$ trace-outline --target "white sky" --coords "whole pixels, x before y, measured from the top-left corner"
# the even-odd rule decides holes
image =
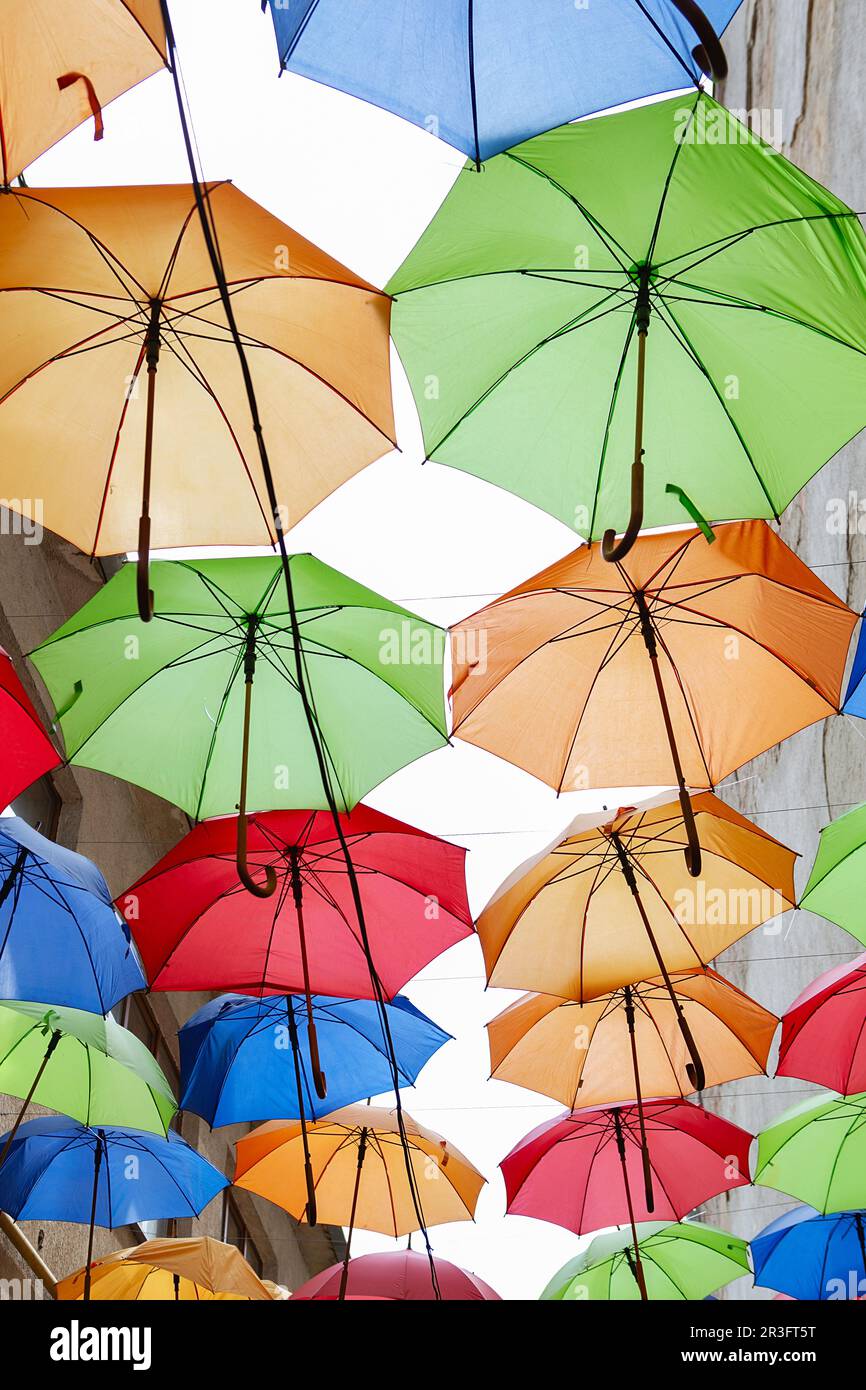
[[[386,281],[434,214],[462,165],[464,157],[418,129],[363,103],[289,74],[279,78],[272,23],[252,0],[172,0],[171,11],[205,177],[227,178],[323,248],[378,285]],[[455,470],[426,464],[414,404],[394,354],[394,387],[401,454],[390,454],[350,482],[290,532],[290,549],[311,550],[325,561],[445,626],[573,548],[579,541],[566,527],[520,500]],[[536,1298],[552,1274],[583,1244],[565,1229],[521,1218],[507,1218],[498,1162],[527,1131],[562,1108],[555,1101],[491,1080],[484,1023],[516,996],[511,992],[485,989],[480,947],[473,938],[437,959],[405,992],[455,1037],[423,1071],[417,1088],[403,1092],[406,1109],[460,1148],[489,1178],[475,1221],[432,1229],[435,1252],[475,1271],[507,1298]],[[582,811],[641,800],[652,791],[555,795],[547,787],[488,755],[459,743],[427,757],[391,779],[367,799],[371,805],[468,846],[470,897],[476,912],[509,873]],[[188,174],[169,75],[161,73],[105,109],[105,140],[95,144],[90,124],[71,135],[26,171],[29,186],[187,182]],[[353,1252],[391,1248],[386,1238],[357,1232]]]

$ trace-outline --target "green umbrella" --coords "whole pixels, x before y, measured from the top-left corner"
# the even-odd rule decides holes
[[[238,811],[239,872],[249,890],[265,896],[273,888],[252,883],[246,868],[246,809],[325,809],[328,804],[297,682],[296,655],[279,559],[247,557],[215,560],[158,562],[150,568],[156,615],[147,625],[137,617],[134,567],[128,565],[31,655],[58,709],[68,757],[72,762],[123,777],[173,802],[197,819]],[[373,787],[406,764],[446,742],[443,670],[444,632],[304,553],[290,560],[299,625],[301,662],[340,810],[349,811]]]
[[[772,1126],[760,1133],[754,1182],[798,1198],[823,1214],[866,1207],[866,1093],[845,1097],[825,1092],[788,1111]]]
[[[90,1126],[119,1125],[165,1134],[178,1106],[170,1087],[154,1056],[141,1040],[111,1017],[44,1003],[10,1001],[0,1004],[0,1091],[25,1101],[5,1142],[0,1157],[1,1165],[30,1102],[36,1102]]]
[[[650,1222],[637,1225],[638,1241],[649,1300],[699,1300],[749,1270],[746,1242],[716,1228],[687,1222],[674,1223]],[[540,1297],[544,1301],[570,1301],[593,1300],[635,1301],[641,1298],[635,1267],[631,1233],[619,1230],[596,1236],[587,1248],[555,1274]]]
[[[855,212],[743,127],[704,92],[560,127],[487,161],[480,176],[468,162],[433,220],[386,288],[396,297],[391,329],[416,398],[428,458],[462,469],[520,495],[592,539],[604,535],[607,558],[624,554],[641,524],[661,526],[693,520],[776,517],[816,470],[866,423],[866,239]],[[627,539],[614,548],[613,532],[629,522]]]
[[[866,803],[854,809],[825,826],[820,832],[819,847],[806,887],[800,901],[800,906],[824,917],[840,926],[866,945],[866,899],[862,890],[866,873]]]

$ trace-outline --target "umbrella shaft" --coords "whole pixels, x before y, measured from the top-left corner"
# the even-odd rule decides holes
[[[646,1204],[649,1212],[654,1211],[654,1199],[651,1169],[643,1108],[635,1025],[635,1013],[631,990],[628,985],[625,989],[625,1008],[627,1024],[629,1032],[636,1100],[639,1120]]]
[[[345,1300],[346,1290],[348,1279],[352,1236],[354,1228],[359,1194],[362,1170],[367,1146],[367,1127],[362,1127],[359,1143],[357,1164],[351,1209],[349,1227],[347,1232],[345,1253],[338,1297],[338,1301]]]
[[[61,1037],[60,1032],[53,1032],[45,1053],[32,1083],[24,1099],[15,1121],[6,1139],[0,1158],[0,1169],[5,1162],[13,1141],[31,1102],[49,1061]]]
[[[628,1216],[632,1234],[634,1253],[635,1273],[643,1301],[648,1299],[637,1233],[627,1167],[625,1142],[619,1109],[614,1109],[614,1121],[616,1142],[621,1164]]]
[[[94,1160],[94,1175],[85,1272],[84,1291],[83,1297],[84,1301],[90,1301],[91,1293],[91,1273],[96,1213],[98,1194],[100,1169],[102,1157],[103,1133],[99,1131],[97,1137]]]

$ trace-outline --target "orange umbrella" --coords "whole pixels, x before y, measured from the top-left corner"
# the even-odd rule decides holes
[[[707,788],[777,742],[838,709],[847,649],[858,616],[808,569],[762,520],[719,525],[710,545],[699,528],[643,535],[620,564],[605,563],[598,544],[583,546],[455,627],[453,633],[454,731],[461,738],[498,755],[562,790],[619,785],[664,785],[676,780],[688,834],[688,863],[695,877],[700,873],[700,850],[692,823],[686,786]]]
[[[272,1301],[276,1296],[257,1275],[236,1247],[208,1237],[198,1236],[189,1238],[168,1238],[151,1240],[134,1247],[112,1252],[91,1265],[91,1300],[255,1301]],[[58,1300],[81,1300],[84,1295],[85,1270],[81,1269],[59,1282],[55,1289]]]

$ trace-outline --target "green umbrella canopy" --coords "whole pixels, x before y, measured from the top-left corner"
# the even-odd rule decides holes
[[[650,1222],[637,1225],[638,1241],[649,1300],[699,1300],[749,1270],[746,1242],[716,1228],[688,1222],[672,1223]],[[640,1301],[640,1291],[633,1269],[633,1250],[631,1232],[617,1230],[597,1236],[583,1252],[564,1266],[548,1284],[541,1296],[542,1301],[572,1301],[597,1300]]]
[[[275,557],[247,557],[200,561],[161,561],[150,566],[156,616],[146,625],[137,616],[134,566],[126,566],[31,656],[57,707],[70,761],[125,778],[177,804],[197,819],[232,812],[237,807],[243,737],[247,640],[252,620],[255,648],[247,803],[250,809],[327,808],[311,738],[296,685],[296,660],[280,563]],[[303,553],[290,560],[307,679],[339,809],[348,810],[391,773],[446,742],[443,669],[444,632]]]
[[[863,889],[866,876],[866,804],[859,806],[825,826],[820,832],[819,847],[806,887],[800,901],[800,906],[824,917],[840,926],[866,945],[866,896]]]
[[[645,526],[682,523],[688,519],[669,483],[682,489],[710,521],[777,516],[812,474],[866,423],[866,237],[853,211],[750,132],[703,92],[557,128],[488,161],[479,175],[468,162],[430,225],[386,288],[396,297],[391,328],[420,412],[427,457],[472,473],[517,494],[594,539],[610,526],[622,530],[629,516],[630,470],[634,449],[638,341],[635,314],[642,275],[649,295],[643,442],[646,468]]]
[[[0,1004],[0,1092],[23,1099],[28,1098],[88,1125],[118,1125],[165,1133],[178,1106],[167,1080],[147,1046],[112,1017],[43,1003],[9,1001]],[[30,1092],[50,1045],[56,1039],[32,1097]]]
[[[866,1206],[866,1093],[842,1098],[832,1093],[823,1093],[788,1111],[773,1125],[759,1134],[754,1182],[798,1198],[821,1213],[860,1209]]]

